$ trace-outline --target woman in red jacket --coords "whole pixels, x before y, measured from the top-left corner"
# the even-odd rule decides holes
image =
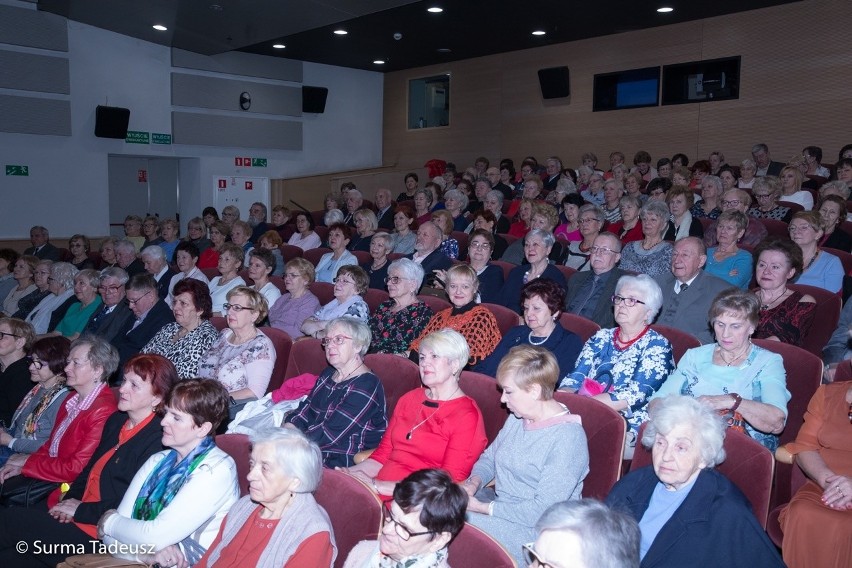
[[[30,497],[41,500],[56,485],[73,482],[86,465],[99,443],[105,422],[117,409],[115,398],[108,386],[108,379],[118,367],[118,353],[109,343],[99,338],[89,338],[73,341],[66,369],[66,386],[75,391],[68,394],[59,410],[51,436],[41,448],[31,455],[14,455],[0,470],[0,483],[4,484],[0,505],[26,504],[16,501],[13,496],[25,485],[31,486]]]

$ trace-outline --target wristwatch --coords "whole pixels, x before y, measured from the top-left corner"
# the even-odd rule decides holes
[[[743,399],[742,398],[738,393],[729,393],[729,396],[733,397],[734,401],[734,402],[733,406],[728,409],[732,412],[735,412],[740,405]]]

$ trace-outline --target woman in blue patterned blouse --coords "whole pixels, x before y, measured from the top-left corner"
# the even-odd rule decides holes
[[[578,358],[574,371],[562,379],[561,389],[593,397],[624,415],[628,424],[625,457],[631,458],[639,427],[648,417],[646,406],[650,398],[660,387],[674,368],[672,349],[668,340],[649,327],[662,305],[662,292],[657,283],[649,276],[642,274],[635,276],[624,276],[619,279],[613,299],[614,317],[618,327],[600,330],[586,342]]]

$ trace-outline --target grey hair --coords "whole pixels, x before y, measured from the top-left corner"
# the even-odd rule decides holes
[[[337,223],[344,222],[342,221],[346,218],[340,209],[331,209],[325,213],[324,218],[324,223],[327,227]]]
[[[493,184],[491,182],[488,178],[483,176],[484,177],[480,177],[475,180],[474,186],[478,183],[482,183],[486,184],[489,189],[489,191],[493,188]]]
[[[253,206],[257,205],[258,206],[262,209],[263,213],[263,218],[264,222],[267,218],[268,212],[267,206],[263,203],[258,201],[251,204]]]
[[[756,166],[755,162],[751,159],[743,159],[740,165],[741,168],[745,168],[749,167],[756,170]]]
[[[466,209],[469,204],[469,198],[462,192],[456,189],[448,191],[444,194],[444,201],[446,202],[447,198],[454,198],[458,200],[461,204],[460,208],[462,211]]]
[[[136,253],[136,249],[134,244],[128,240],[124,239],[119,240],[115,241],[114,248],[117,252],[120,251],[127,253],[131,252],[134,254]]]
[[[417,195],[420,194],[424,195],[430,205],[434,204],[434,194],[430,189],[426,188],[422,188],[415,191],[413,198],[416,198]]]
[[[830,181],[822,185],[819,189],[819,194],[822,196],[826,190],[834,190],[840,193],[841,196],[846,200],[848,200],[850,195],[850,189],[848,185],[844,182],[839,180],[833,180],[835,181]]]
[[[645,319],[647,324],[651,324],[660,310],[663,300],[662,292],[658,283],[652,278],[646,274],[639,274],[637,275],[626,275],[621,277],[616,284],[615,292],[618,296],[623,287],[628,286],[636,288],[639,290],[641,296],[640,300],[644,302],[644,306],[646,310],[646,315]]]
[[[677,426],[686,425],[692,428],[697,437],[694,441],[698,444],[699,455],[708,468],[712,468],[724,461],[726,456],[724,448],[725,426],[723,417],[708,406],[689,396],[677,395],[671,395],[658,399],[658,403],[650,407],[648,420],[641,441],[643,446],[649,449],[653,447],[657,433],[666,434]]]
[[[93,368],[97,367],[102,369],[101,382],[107,382],[111,376],[115,373],[118,368],[119,362],[119,355],[117,349],[104,339],[98,336],[90,335],[86,334],[73,341],[70,347],[72,350],[77,347],[87,346],[89,350],[87,358]]]
[[[612,167],[612,172],[615,172],[616,169],[624,170],[624,174],[628,173],[628,168],[623,162]]]
[[[498,190],[490,190],[486,196],[486,199],[490,197],[491,197],[497,200],[501,207],[503,203],[505,198],[502,192]]]
[[[320,484],[322,477],[322,453],[318,445],[296,428],[286,427],[284,428],[266,428],[255,432],[249,437],[253,447],[263,444],[269,444],[273,446],[278,475],[299,479],[298,488],[291,490],[296,493],[309,493],[314,491]]]
[[[610,178],[604,182],[603,187],[605,188],[608,186],[613,185],[619,190],[623,192],[624,192],[624,187],[622,183],[617,180],[613,179],[615,178]]]
[[[619,202],[620,206],[621,204],[632,203],[636,208],[641,210],[642,206],[642,203],[640,199],[634,195],[624,195],[620,198]]]
[[[723,185],[722,180],[718,176],[712,175],[708,175],[703,178],[702,183],[709,182],[713,184],[720,193],[723,189]]]
[[[543,242],[548,249],[553,246],[555,242],[555,238],[552,232],[548,232],[540,229],[531,229],[524,238],[525,244],[530,237],[539,237]]]
[[[757,153],[761,151],[768,152],[769,150],[768,146],[763,143],[759,143],[754,145],[751,149],[751,153],[753,154]]]
[[[438,357],[444,357],[457,364],[457,368],[456,375],[458,376],[468,363],[470,355],[469,348],[466,339],[458,332],[449,328],[444,329],[430,333],[420,343],[420,352],[424,349],[431,349]]]
[[[596,172],[593,172],[589,178],[589,183],[590,183],[594,180],[599,180],[603,181],[604,179],[602,175]]]
[[[352,338],[353,344],[362,358],[368,352],[372,339],[371,331],[368,325],[359,320],[351,317],[344,316],[331,320],[328,324],[326,329],[330,330],[334,327],[343,328],[345,334]]]
[[[356,211],[353,215],[353,217],[359,217],[366,222],[370,230],[375,231],[378,227],[378,220],[375,213],[371,209],[363,208]]]
[[[644,222],[647,215],[656,215],[664,222],[660,234],[664,235],[668,228],[668,223],[670,216],[670,212],[667,204],[662,201],[653,201],[649,200],[642,208],[640,211],[640,219]]]
[[[98,287],[100,283],[100,275],[98,271],[93,269],[85,269],[80,271],[75,275],[74,280],[76,281],[77,278],[81,278],[87,281],[88,284],[94,288]]]
[[[544,512],[536,524],[536,534],[540,535],[546,531],[571,532],[577,535],[580,543],[583,565],[599,568],[640,568],[640,531],[637,521],[630,515],[621,511],[617,511],[594,499],[580,499],[560,502],[552,505]],[[598,542],[606,542],[606,546],[595,545]]]
[[[563,177],[558,180],[556,190],[561,191],[565,193],[577,193],[577,189],[575,184],[573,180],[567,177]]]
[[[577,168],[578,175],[582,174],[586,174],[590,175],[594,173],[594,169],[588,166],[582,165]]]
[[[64,290],[72,289],[74,284],[74,279],[79,271],[76,267],[69,263],[63,262],[55,262],[51,267],[51,272],[50,276],[62,286]]]
[[[767,177],[756,177],[752,187],[752,191],[757,189],[761,189],[768,190],[772,196],[780,191],[778,187],[774,186],[771,182]]]
[[[401,258],[392,262],[388,268],[388,275],[393,271],[399,271],[405,278],[414,281],[416,285],[414,290],[419,290],[422,284],[425,274],[424,270],[421,264],[417,263],[410,259]]]
[[[100,277],[101,281],[102,281],[108,278],[113,278],[119,281],[120,285],[125,285],[129,279],[129,275],[123,268],[117,267],[109,267],[102,269],[100,273]]]
[[[150,245],[142,250],[140,254],[141,258],[147,257],[151,259],[156,259],[165,262],[166,260],[165,252],[163,248],[157,245]]]
[[[377,239],[384,240],[386,245],[390,251],[392,250],[394,245],[394,241],[393,236],[386,232],[382,231],[376,233],[371,237],[371,242]]]
[[[592,204],[585,204],[579,208],[578,219],[584,212],[593,212],[595,216],[600,223],[603,223],[605,219],[605,215],[602,209],[596,205]]]
[[[236,215],[235,220],[239,220],[240,218],[240,211],[236,206],[232,205],[228,205],[223,208],[222,212],[223,216],[226,212],[231,213],[235,213]]]
[[[353,187],[353,188],[348,190],[346,194],[347,198],[350,196],[354,195],[358,200],[363,201],[363,195],[360,190],[357,189]]]

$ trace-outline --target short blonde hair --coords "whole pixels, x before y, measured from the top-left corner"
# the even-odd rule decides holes
[[[527,392],[535,385],[539,385],[541,389],[541,400],[551,400],[559,377],[559,366],[555,357],[548,349],[530,345],[518,345],[510,349],[497,368],[496,377],[498,383],[502,388],[508,380],[512,380],[518,387]]]
[[[451,361],[457,363],[457,377],[467,364],[470,356],[469,348],[466,339],[458,332],[449,328],[444,329],[430,333],[419,343],[419,350],[422,354],[423,349],[430,349],[440,357],[445,357]]]
[[[240,294],[247,297],[250,309],[258,312],[258,316],[255,320],[255,325],[261,322],[268,316],[268,304],[266,298],[259,292],[247,286],[237,286],[229,291],[226,297],[228,301],[234,296]]]
[[[285,272],[289,269],[293,269],[301,274],[308,282],[309,285],[314,282],[316,277],[315,268],[311,262],[301,257],[297,257],[287,262],[285,266]]]
[[[447,286],[452,278],[464,278],[470,280],[473,288],[474,295],[478,292],[479,284],[479,280],[475,270],[469,264],[457,264],[447,270]]]

